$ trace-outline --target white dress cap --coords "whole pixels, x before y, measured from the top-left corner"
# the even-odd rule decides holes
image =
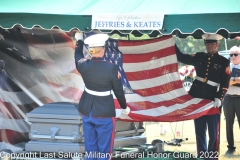
[[[222,39],[223,37],[221,35],[217,34],[213,34],[205,33],[207,34],[203,34],[202,37],[204,40],[213,40],[217,41]]]
[[[92,47],[99,47],[104,46],[106,41],[109,37],[107,34],[97,34],[90,36],[84,40],[84,43],[89,45],[90,49]]]

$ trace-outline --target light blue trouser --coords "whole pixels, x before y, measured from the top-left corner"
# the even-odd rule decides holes
[[[220,114],[217,114],[213,115],[208,115],[202,116],[194,120],[196,137],[197,147],[197,153],[199,158],[201,158],[205,157],[205,159],[212,160],[217,158],[214,157],[217,157],[219,151],[220,135],[219,131],[220,119]],[[208,128],[209,141],[207,147],[206,131]]]
[[[112,154],[113,147],[114,145],[115,125],[115,117],[103,118],[98,118],[92,117],[92,113],[90,113],[89,117],[83,116],[82,115],[83,126],[84,138],[84,142],[86,155],[86,160],[109,160],[110,158],[110,154]]]

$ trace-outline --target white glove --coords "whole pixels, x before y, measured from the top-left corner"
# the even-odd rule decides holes
[[[215,108],[219,108],[221,105],[221,103],[220,99],[216,98],[215,98],[214,102],[214,106]]]
[[[122,110],[122,113],[128,115],[130,113],[130,109],[127,105],[127,108]]]
[[[76,32],[75,37],[76,40],[83,40],[83,33],[81,32]]]

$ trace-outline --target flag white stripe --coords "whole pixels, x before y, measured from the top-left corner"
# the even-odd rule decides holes
[[[11,92],[3,90],[0,87],[0,99],[4,102],[6,102],[16,104],[28,104],[33,103],[33,100],[27,96],[25,95],[27,94],[22,91],[23,92]]]
[[[164,94],[161,94],[149,96],[144,97],[139,95],[140,94],[125,94],[125,95],[127,102],[131,103],[135,102],[139,102],[148,101],[152,103],[156,103],[164,101],[171,100],[174,96],[175,98],[185,95],[187,95],[187,92],[182,88],[178,88],[180,89],[176,89],[171,91]]]
[[[42,84],[38,84],[38,85],[33,87],[29,89],[30,91],[34,92],[35,95],[39,98],[43,97],[47,97],[53,101],[56,102],[62,101],[67,102],[73,102],[73,100],[71,99],[66,98],[61,95],[58,91],[54,90],[54,88],[47,86],[49,85]],[[40,91],[42,92],[39,92]]]
[[[203,106],[202,107],[192,111],[192,112],[189,113],[184,115],[185,116],[191,116],[189,115],[200,113],[214,107],[214,103],[212,100],[211,102]]]
[[[134,63],[123,63],[123,68],[125,71],[126,72],[135,72],[148,70],[155,69],[162,67],[166,65],[172,64],[176,64],[177,62],[177,58],[175,54],[173,55],[171,55],[157,59],[154,59],[150,61]]]
[[[161,85],[168,84],[170,82],[172,82],[180,80],[180,77],[178,72],[174,72],[172,73],[166,74],[161,76],[149,79],[140,80],[136,81],[129,81],[130,84],[133,89],[136,90],[150,88],[156,87]]]
[[[146,53],[153,52],[164,49],[170,47],[174,46],[175,44],[175,42],[173,38],[171,38],[164,40],[160,41],[147,44],[132,46],[118,46],[119,50],[123,53],[132,54],[142,54]]]
[[[132,111],[132,113],[155,117],[160,116],[171,113],[172,112],[179,109],[180,110],[185,108],[190,105],[194,104],[198,104],[202,99],[196,98],[194,98],[182,104],[175,104],[171,106],[166,107],[164,106],[160,106],[156,108],[141,110],[136,111]],[[209,107],[211,104],[211,103],[207,105],[206,105],[200,108],[203,109],[209,109]],[[195,113],[197,113],[196,111]]]
[[[23,118],[24,119],[27,121],[28,121],[28,119],[24,112],[15,104],[17,103],[11,103],[11,105]],[[10,116],[12,119],[13,117],[9,111],[10,110],[6,110],[9,108],[5,107],[1,107],[0,110],[1,113],[0,114],[3,113],[6,115]]]
[[[29,132],[30,130],[30,126],[28,122],[27,122],[23,119],[12,119],[4,118],[3,115],[0,114],[0,129],[6,129],[13,130],[19,132]]]
[[[67,60],[72,60],[74,56],[74,49],[69,47],[63,47],[61,45],[63,44],[59,44],[61,47],[59,48],[56,46],[52,45],[51,44],[49,48],[46,48],[44,44],[44,48],[38,48],[30,46],[29,47],[30,55],[33,60],[39,59],[51,62],[59,62]],[[60,58],[55,58],[58,56]],[[60,54],[61,53],[63,54]]]
[[[29,48],[31,59],[35,60],[39,59],[44,60],[51,62],[54,62],[54,60],[52,60],[52,57],[51,59],[47,53],[42,51],[42,50],[29,46]]]
[[[83,90],[85,85],[84,84],[83,80],[81,76],[74,73],[62,74],[57,73],[47,69],[40,69],[40,70],[49,81],[55,84],[59,85],[63,85],[65,87],[72,87],[78,89]]]
[[[70,102],[75,102],[74,100],[63,97],[60,93],[56,91],[51,87],[47,86],[43,84],[39,84],[35,86],[28,89],[29,91],[30,92],[35,95],[35,97],[39,99],[43,97],[47,97],[53,101],[57,102],[61,101]],[[31,99],[32,98],[27,97],[25,93],[23,92],[8,92],[1,89],[0,90],[0,97],[3,102],[14,103],[18,105],[26,104],[30,104],[35,102]]]

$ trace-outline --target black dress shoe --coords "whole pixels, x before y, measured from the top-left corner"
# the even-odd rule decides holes
[[[234,154],[235,150],[236,149],[228,149],[225,154],[225,155],[229,155]]]

